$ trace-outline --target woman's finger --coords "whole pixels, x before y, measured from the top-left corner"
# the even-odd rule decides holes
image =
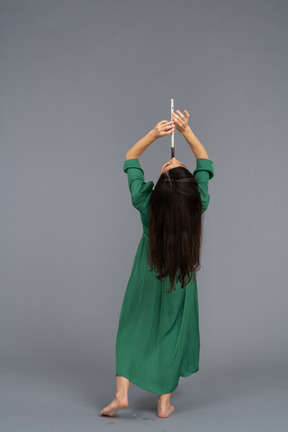
[[[181,118],[179,117],[180,116],[175,113],[173,113],[173,119],[177,121],[181,120]]]
[[[180,124],[181,120],[180,118],[176,118],[176,116],[174,120],[176,124]]]
[[[166,131],[170,131],[174,129],[174,125],[166,125],[168,126],[164,126],[163,129]]]
[[[162,125],[162,126],[160,127],[165,128],[173,126],[173,122],[171,120],[170,122],[166,122],[168,123]]]
[[[159,124],[157,125],[159,128],[160,129],[166,128],[170,126],[171,126],[172,122],[171,121],[167,122],[169,121],[162,121],[164,122],[159,122]]]
[[[179,113],[179,115],[183,121],[184,117],[185,118],[181,111],[179,110],[175,110]]]
[[[174,130],[169,130],[164,132],[163,131],[163,135],[168,135],[174,132],[172,131]]]
[[[185,121],[179,117],[176,119],[175,120],[175,121],[178,126],[182,126]]]

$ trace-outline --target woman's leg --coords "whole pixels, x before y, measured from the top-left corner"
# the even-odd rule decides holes
[[[167,417],[174,411],[174,407],[171,403],[170,405],[170,398],[172,393],[168,393],[170,394],[165,394],[159,395],[157,406],[158,416],[161,417]]]
[[[114,416],[117,412],[120,409],[127,408],[129,404],[128,401],[128,392],[130,384],[130,380],[125,377],[121,376],[116,376],[116,393],[115,397],[111,403],[103,409],[100,413],[101,415]]]

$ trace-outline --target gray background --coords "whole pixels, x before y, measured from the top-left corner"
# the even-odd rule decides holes
[[[1,0],[0,5],[1,64],[0,69],[1,124],[0,171],[1,253],[0,266],[1,289],[0,318],[1,401],[5,413],[1,421],[6,430],[96,430],[109,426],[114,430],[134,430],[144,412],[142,427],[158,430],[165,423],[166,430],[188,430],[192,424],[206,430],[284,430],[287,425],[288,374],[287,317],[287,179],[287,2],[279,0],[107,1]],[[182,379],[172,398],[176,410],[168,420],[158,419],[153,410],[158,396],[130,385],[130,408],[118,413],[123,420],[98,417],[98,413],[115,395],[115,341],[121,305],[141,232],[140,215],[132,206],[123,166],[126,152],[162,119],[170,120],[170,98],[175,100],[175,109],[188,110],[190,127],[205,147],[215,167],[215,176],[208,185],[211,198],[205,218],[201,269],[198,275],[198,284],[201,348],[199,373]],[[170,159],[170,135],[156,141],[139,157],[147,180],[158,181],[162,164]],[[175,131],[175,156],[193,171],[196,160],[183,136]]]

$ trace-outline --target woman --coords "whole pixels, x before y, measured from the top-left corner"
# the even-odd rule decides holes
[[[178,110],[172,116],[172,121],[162,120],[127,152],[123,170],[127,175],[132,204],[140,213],[143,231],[136,253],[121,309],[116,342],[116,396],[112,402],[99,413],[103,415],[114,416],[119,409],[128,407],[128,389],[131,382],[147,391],[159,394],[157,412],[159,417],[168,417],[175,408],[170,402],[171,393],[177,388],[180,376],[185,377],[199,371],[200,345],[198,303],[196,272],[200,267],[200,254],[202,227],[202,214],[207,209],[210,198],[208,191],[209,180],[214,176],[214,166],[201,142],[197,139],[188,124],[189,114],[185,109],[185,116]],[[196,168],[192,175],[185,165],[174,157],[162,166],[160,176],[154,188],[154,182],[144,182],[144,173],[138,158],[156,139],[172,133],[176,129],[183,134],[196,158]]]

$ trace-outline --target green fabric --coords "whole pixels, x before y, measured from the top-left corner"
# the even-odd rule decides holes
[[[161,282],[155,277],[154,271],[150,272],[147,261],[149,228],[148,217],[148,206],[154,183],[150,181],[146,183],[144,177],[144,172],[138,159],[129,159],[124,162],[123,170],[127,175],[132,204],[140,213],[143,231],[136,252],[130,276],[121,307],[115,350],[116,354],[116,376],[124,376],[136,385],[148,391],[159,394],[172,393],[178,385],[180,376],[185,377],[191,375],[199,370],[200,344],[197,281],[191,282],[182,290],[180,281],[176,283],[176,290],[169,294],[164,292],[169,289],[169,278]],[[208,191],[209,180],[214,177],[213,161],[199,157],[196,161],[196,169],[192,172],[197,180],[203,206],[203,212],[207,209],[210,199]]]

